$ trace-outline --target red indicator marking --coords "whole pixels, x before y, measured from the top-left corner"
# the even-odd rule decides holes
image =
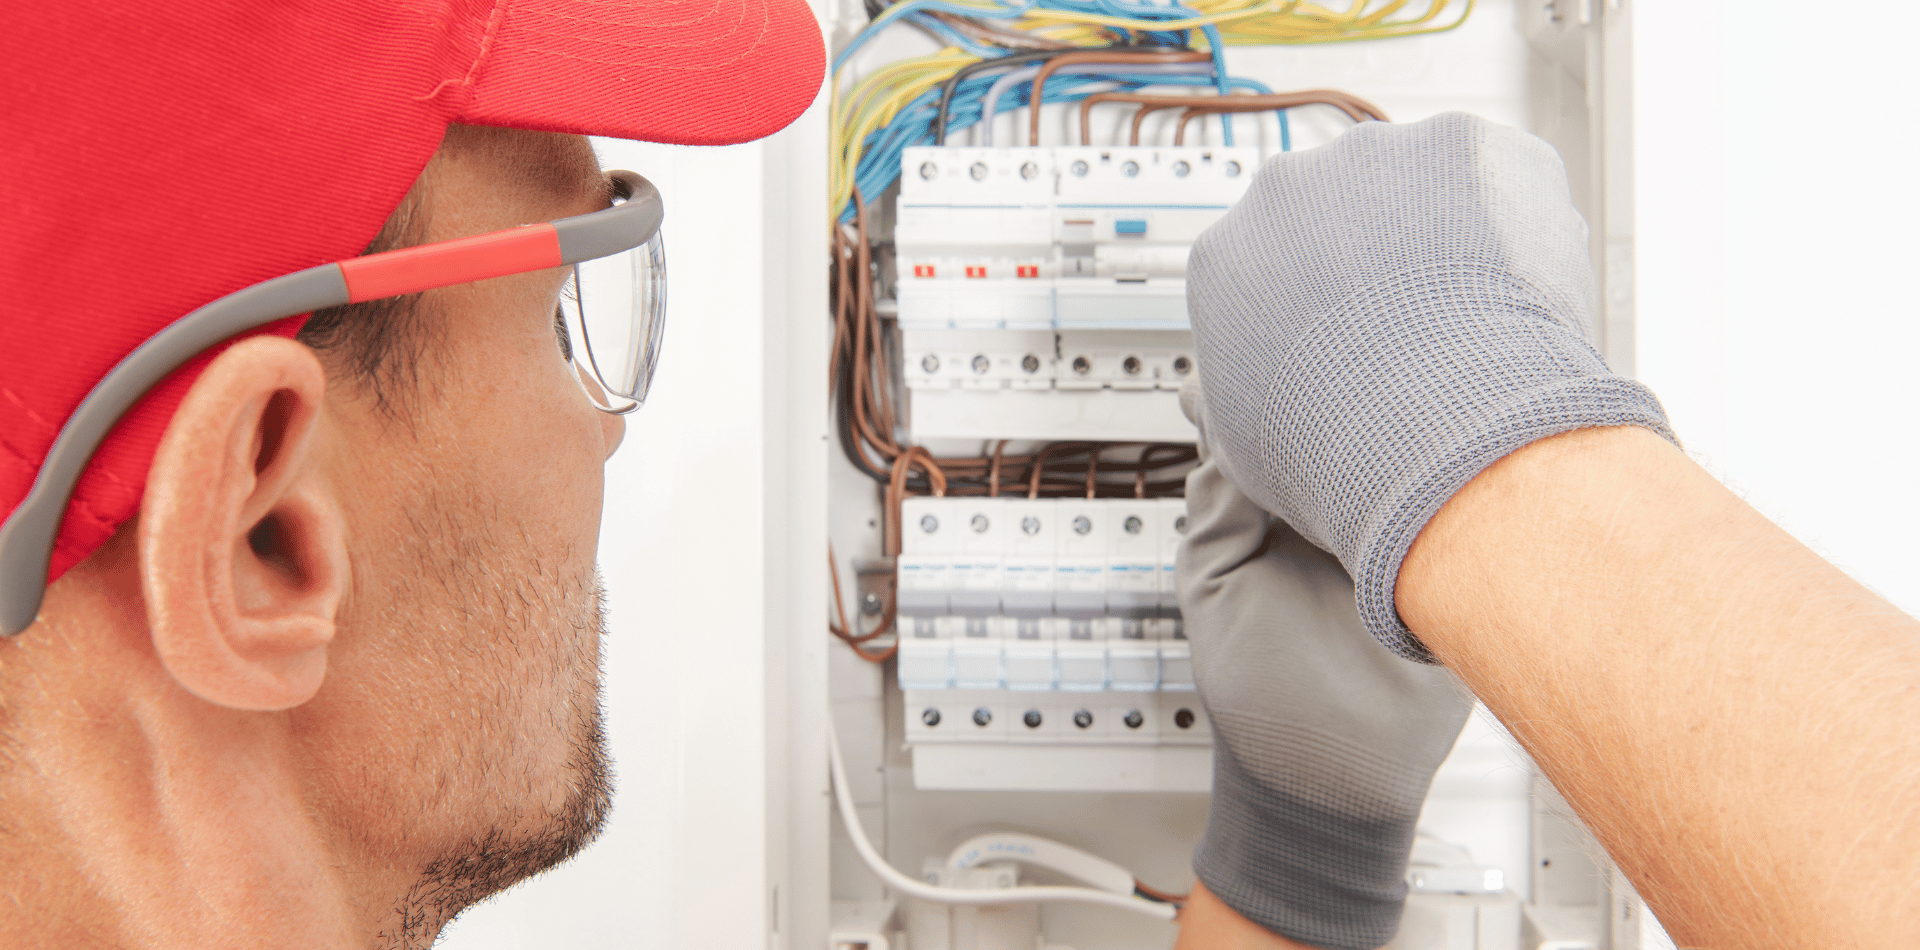
[[[1016,269],[1017,277],[1022,278],[1037,278],[1039,275],[1039,267],[1036,265],[1019,265]]]
[[[562,263],[557,233],[551,224],[541,224],[339,261],[352,302],[372,300],[478,280],[558,266]]]
[[[922,264],[915,264],[913,267],[913,276],[917,278],[931,278],[935,277],[935,269],[934,265]]]
[[[983,278],[987,277],[987,267],[979,265],[969,265],[965,267],[965,276],[969,278]]]

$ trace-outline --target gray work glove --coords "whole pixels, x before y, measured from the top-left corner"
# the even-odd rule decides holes
[[[1189,263],[1188,294],[1214,449],[1225,472],[1261,506],[1340,559],[1356,582],[1359,612],[1373,635],[1404,657],[1433,662],[1394,610],[1394,588],[1399,566],[1416,535],[1445,501],[1488,465],[1534,440],[1582,427],[1640,425],[1673,439],[1661,406],[1646,387],[1612,373],[1592,344],[1593,285],[1585,226],[1571,204],[1563,169],[1552,147],[1525,133],[1454,112],[1409,125],[1363,122],[1326,147],[1276,156],[1264,166],[1241,201],[1195,243]]]
[[[1195,871],[1211,892],[1245,917],[1287,938],[1331,950],[1374,950],[1397,932],[1406,891],[1403,879],[1421,808],[1435,771],[1453,746],[1472,704],[1468,694],[1446,670],[1397,657],[1370,636],[1355,610],[1352,583],[1338,563],[1239,492],[1209,454],[1196,380],[1182,389],[1182,406],[1201,428],[1200,465],[1187,477],[1188,530],[1178,554],[1177,580],[1198,690],[1215,732],[1213,792],[1206,832],[1195,854]]]

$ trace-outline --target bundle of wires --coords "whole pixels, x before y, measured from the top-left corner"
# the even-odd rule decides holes
[[[1448,0],[1355,0],[1343,11],[1300,0],[905,0],[865,0],[872,21],[839,52],[833,63],[830,178],[835,330],[830,374],[839,440],[849,463],[882,486],[887,524],[884,554],[900,554],[899,507],[908,494],[1135,497],[1179,495],[1196,453],[1190,444],[1056,442],[1011,455],[1004,440],[976,457],[940,458],[908,441],[900,424],[897,355],[874,301],[876,274],[865,196],[880,196],[899,178],[902,149],[944,143],[951,133],[978,125],[985,136],[997,113],[1029,107],[1029,144],[1039,144],[1038,105],[1081,101],[1082,136],[1093,101],[1123,101],[1141,106],[1135,122],[1153,108],[1182,107],[1177,132],[1193,117],[1220,114],[1225,144],[1231,144],[1233,112],[1278,111],[1283,149],[1289,141],[1284,109],[1312,102],[1331,104],[1356,120],[1385,116],[1351,95],[1325,90],[1275,95],[1265,85],[1227,73],[1223,51],[1229,45],[1331,43],[1414,35],[1453,29],[1471,14],[1473,0],[1455,15]],[[841,92],[848,61],[874,37],[897,24],[919,28],[946,45],[935,53],[883,65]],[[888,602],[874,628],[866,630],[841,607],[837,571],[833,570],[838,621],[828,628],[864,658],[881,663],[898,647],[870,651],[864,646],[892,633],[896,607]],[[1209,87],[1213,95],[1155,96],[1140,93],[1147,87]]]
[[[899,151],[912,145],[943,144],[947,134],[993,118],[980,105],[998,70],[1040,63],[1063,54],[1096,52],[1112,55],[1110,72],[1063,76],[1044,90],[1040,104],[1075,101],[1095,93],[1163,85],[1209,85],[1223,98],[1238,90],[1267,94],[1265,85],[1227,74],[1225,46],[1346,42],[1439,32],[1460,26],[1472,11],[1472,0],[1456,15],[1446,13],[1454,0],[1426,0],[1424,11],[1407,13],[1414,0],[1354,0],[1345,12],[1301,0],[1188,0],[1178,3],[1135,0],[908,0],[884,7],[868,0],[873,19],[834,59],[830,207],[833,220],[851,224],[853,188],[876,197],[899,176]],[[887,64],[841,93],[846,64],[865,45],[888,28],[904,24],[924,30],[948,45],[934,54]],[[1129,70],[1126,60],[1202,48],[1214,67],[1209,75],[1165,76]],[[1007,109],[1030,106],[1031,88],[1015,90],[1000,103]],[[1224,142],[1231,144],[1231,124],[1222,116]]]

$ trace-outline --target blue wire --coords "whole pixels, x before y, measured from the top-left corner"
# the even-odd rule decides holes
[[[960,32],[949,25],[922,13],[915,13],[903,18],[912,25],[926,31],[944,44],[962,48],[973,55],[983,58],[994,58],[1005,54],[1000,48],[984,45]]]
[[[900,152],[910,146],[932,144],[931,127],[938,100],[939,88],[927,91],[902,107],[889,124],[871,133],[863,143],[863,153],[855,168],[854,182],[864,195],[879,195],[901,175]],[[1117,73],[1055,76],[1047,85],[1042,103],[1076,101],[1091,93],[1086,87],[1119,82],[1131,88],[1153,85],[1216,85],[1209,76],[1173,76]],[[981,110],[985,93],[998,76],[971,76],[957,87],[949,106],[948,133],[982,122]],[[1031,98],[1031,84],[1021,84],[1002,97],[996,114],[1027,106]],[[1244,88],[1264,94],[1270,90],[1264,85],[1252,79],[1229,77],[1229,88]],[[842,220],[850,220],[851,206],[842,210]],[[1285,115],[1282,111],[1283,145]]]
[[[988,19],[1017,19],[1038,6],[1063,11],[1123,17],[1145,21],[1194,17],[1200,14],[1181,3],[1147,7],[1122,0],[1010,0],[990,6],[965,5],[941,0],[902,0],[883,11],[835,57],[833,68],[837,72],[853,54],[886,27],[902,19],[941,40],[985,58],[1005,55],[1006,50],[981,44],[924,13],[935,10]],[[878,197],[901,175],[900,156],[904,148],[932,143],[931,128],[941,90],[937,85],[902,107],[888,124],[867,135],[853,181],[863,194]],[[1061,75],[1047,85],[1042,104],[1076,101],[1092,93],[1089,87],[1120,83],[1125,89],[1153,85],[1213,85],[1223,96],[1237,88],[1270,95],[1270,88],[1255,80],[1230,76],[1226,70],[1223,41],[1217,28],[1209,23],[1199,28],[1209,43],[1213,76],[1154,76],[1126,73]],[[982,122],[983,96],[999,75],[972,76],[957,85],[949,107],[947,128],[950,133]],[[1191,31],[1116,30],[1131,41],[1143,37],[1171,45],[1188,45]],[[997,113],[1029,106],[1031,83],[1022,83],[1001,98]],[[1287,110],[1276,110],[1281,151],[1291,151],[1291,131]],[[1230,114],[1221,114],[1224,146],[1235,145]],[[849,221],[853,213],[850,202],[840,219]]]
[[[990,7],[953,3],[942,0],[904,0],[883,10],[868,26],[861,30],[835,58],[831,70],[837,73],[851,56],[893,22],[911,14],[926,10],[936,10],[985,19],[1016,19],[1025,15],[1037,4],[1038,0],[1027,0],[1006,5]]]

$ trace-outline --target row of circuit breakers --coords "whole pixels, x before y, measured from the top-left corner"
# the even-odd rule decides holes
[[[1250,147],[1083,147],[1007,148],[916,147],[904,150],[895,228],[898,318],[903,331],[950,329],[1063,330],[1185,330],[1188,326],[1185,309],[1186,259],[1192,242],[1244,193],[1258,164],[1258,150]]]
[[[1186,527],[1185,499],[983,498],[919,497],[903,502],[902,553],[898,559],[898,606],[902,635],[895,668],[904,699],[906,739],[922,748],[915,767],[926,772],[926,743],[1066,743],[1078,745],[1207,746],[1211,733],[1194,690],[1191,651],[1183,634],[1175,587],[1175,556]]]
[[[1186,526],[1185,499],[1050,499],[921,497],[904,501],[897,602],[902,640],[898,669],[903,689],[937,688],[1140,692],[1192,690],[1190,655],[1182,633],[1174,579],[1175,554]]]

